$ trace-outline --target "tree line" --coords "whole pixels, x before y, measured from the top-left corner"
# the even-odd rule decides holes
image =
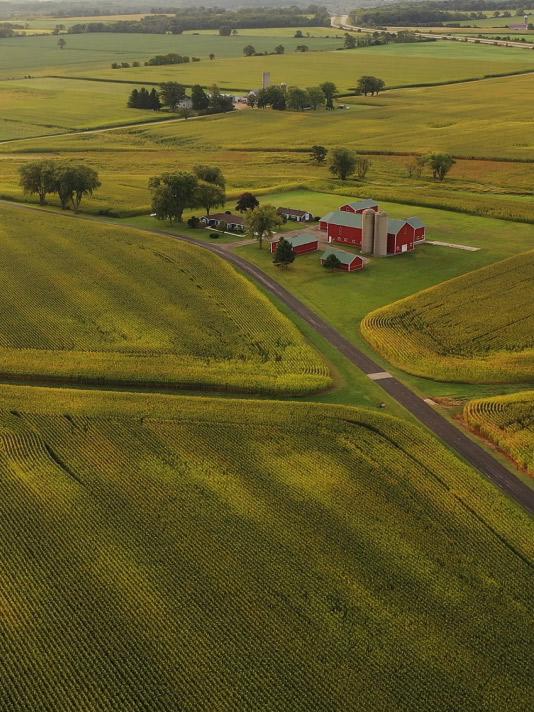
[[[20,167],[19,172],[20,184],[25,195],[38,195],[40,205],[46,205],[48,195],[53,194],[57,195],[64,210],[71,208],[75,211],[79,209],[83,196],[92,196],[95,190],[101,185],[98,174],[95,170],[86,165],[54,160],[40,160],[27,163]]]
[[[189,104],[185,86],[176,82],[163,82],[158,90],[154,88],[150,90],[144,87],[140,89],[134,88],[129,95],[127,106],[131,108],[159,111],[162,107],[166,107],[170,111],[175,112],[180,108],[182,112],[192,111],[201,114],[212,114],[228,112],[234,110],[233,97],[221,93],[220,89],[216,86],[211,87],[207,92],[199,85],[194,85],[191,90],[190,105]]]

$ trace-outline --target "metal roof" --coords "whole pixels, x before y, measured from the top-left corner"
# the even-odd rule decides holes
[[[303,233],[297,235],[291,236],[285,238],[293,247],[297,247],[303,245],[308,244],[311,242],[318,242],[318,237],[316,234],[309,232]]]
[[[321,260],[326,260],[329,256],[333,254],[336,256],[340,263],[349,265],[353,262],[355,258],[359,258],[364,263],[368,262],[366,258],[356,254],[346,252],[341,250],[335,249],[328,249],[321,255]]]
[[[349,206],[355,209],[364,209],[374,207],[378,205],[377,201],[370,199],[363,199],[355,202],[348,203]]]
[[[344,211],[337,210],[329,213],[319,220],[323,222],[336,225],[359,228],[362,228],[362,215]]]
[[[402,228],[407,222],[406,220],[394,219],[389,219],[388,223],[387,232],[388,234],[392,234],[396,235]]]
[[[416,229],[425,227],[425,225],[422,220],[415,216],[407,219],[406,222]]]

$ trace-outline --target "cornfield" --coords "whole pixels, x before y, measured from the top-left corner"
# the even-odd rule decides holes
[[[500,448],[506,454],[511,457],[518,466],[530,474],[534,474],[534,390],[520,393],[470,401],[466,405],[463,412],[464,418],[469,425]]]
[[[296,329],[250,282],[221,260],[205,251],[166,239],[143,235],[135,230],[80,223],[68,218],[2,207],[0,279],[3,287],[0,296],[0,374],[10,376],[102,383],[119,382],[168,383],[180,386],[271,393],[303,393],[327,387],[331,381],[327,366]]]
[[[534,377],[534,314],[532,307],[534,300],[534,251],[530,251],[456,278],[372,312],[361,321],[361,331],[366,340],[394,365],[412,374],[444,381],[483,383],[528,382]]]
[[[105,393],[2,386],[0,421],[0,609],[1,632],[0,703],[1,712],[218,711],[306,712],[407,710],[517,712],[527,710],[532,690],[529,566],[533,533],[527,516],[422,430],[394,418],[349,408],[253,401]]]

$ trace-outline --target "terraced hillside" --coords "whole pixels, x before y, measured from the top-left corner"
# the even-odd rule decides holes
[[[472,383],[504,383],[529,382],[534,377],[534,316],[532,305],[534,298],[534,250],[456,278],[372,312],[361,321],[361,332],[369,343],[394,365],[410,373],[439,380]]]
[[[259,291],[224,262],[203,250],[133,230],[83,221],[52,214],[3,206],[0,227],[0,281],[3,287],[0,296],[0,376],[56,378],[104,383],[111,382],[171,383],[177,385],[279,393],[299,393],[323,388],[331,384],[326,365],[289,321],[279,313]]]
[[[528,563],[532,532],[527,516],[421,430],[393,418],[348,408],[246,401],[216,400],[6,387],[0,387],[0,588],[2,619],[1,709],[69,712],[211,710],[314,711],[346,710],[523,711],[531,693]]]
[[[520,393],[470,401],[466,405],[463,412],[464,418],[468,425],[487,438],[513,459],[519,467],[534,475],[534,390]]]

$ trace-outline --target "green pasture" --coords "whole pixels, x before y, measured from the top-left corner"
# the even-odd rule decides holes
[[[36,30],[52,30],[58,25],[63,25],[66,29],[77,24],[100,22],[106,23],[110,23],[118,21],[137,21],[152,14],[148,13],[117,14],[111,15],[97,15],[70,17],[32,16],[12,20],[17,24],[22,24],[27,25],[29,29]]]
[[[0,140],[47,134],[59,133],[63,131],[89,129],[101,126],[110,126],[154,119],[157,115],[152,111],[136,110],[128,109],[126,105],[129,94],[136,85],[116,85],[111,83],[79,81],[45,78],[30,79],[0,82]]]
[[[259,86],[263,71],[269,71],[273,83],[284,83],[305,86],[312,86],[326,80],[335,82],[340,90],[347,91],[354,88],[361,74],[371,74],[383,78],[388,86],[447,81],[484,76],[489,73],[502,73],[534,69],[534,57],[524,50],[511,48],[505,51],[497,47],[440,41],[431,43],[395,44],[344,51],[322,53],[319,62],[313,53],[298,53],[260,57],[239,57],[237,51],[233,57],[217,59],[213,61],[161,67],[142,67],[123,70],[81,68],[77,74],[108,79],[123,79],[148,82],[173,80],[188,84],[218,85],[222,88],[238,88],[246,90]],[[229,38],[229,40],[243,46],[243,37]],[[205,36],[199,39],[207,45],[212,41]],[[206,49],[205,55],[211,51],[217,54],[217,48]],[[73,74],[69,66],[62,73]],[[185,41],[189,35],[175,41]],[[316,40],[316,42],[329,42],[329,40]]]
[[[107,69],[111,72],[110,78],[124,80],[129,78],[138,79],[134,76],[128,77],[127,70],[110,70],[112,62],[143,62],[155,55],[173,52],[184,55],[199,57],[202,61],[197,64],[209,63],[212,71],[216,65],[207,58],[211,52],[218,57],[242,57],[243,47],[253,42],[257,52],[271,52],[282,41],[274,29],[272,35],[251,37],[244,35],[233,37],[221,37],[217,35],[174,35],[123,33],[88,33],[63,36],[67,43],[62,51],[57,45],[58,38],[54,36],[31,36],[2,39],[0,46],[0,79],[22,77],[28,75],[64,74],[68,75],[107,76]],[[311,50],[332,50],[343,44],[339,39],[320,37],[306,41]],[[288,53],[304,41],[284,36],[283,43]],[[163,81],[169,68],[160,66],[161,73],[151,81]],[[213,85],[215,77],[206,83]]]

